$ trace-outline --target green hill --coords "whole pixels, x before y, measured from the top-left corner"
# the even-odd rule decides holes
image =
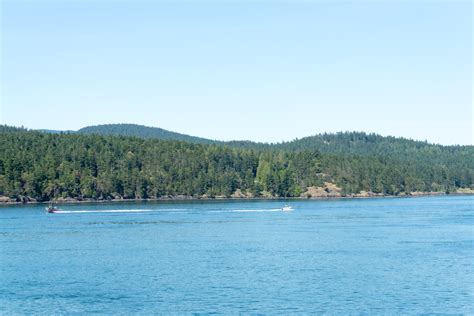
[[[139,137],[149,139],[174,140],[184,141],[193,143],[208,144],[214,143],[215,141],[203,138],[186,135],[155,127],[150,127],[133,124],[103,124],[105,125],[90,126],[79,129],[76,133],[83,134],[114,135]]]
[[[445,146],[407,139],[360,132],[342,132],[331,134],[326,133],[302,138],[291,141],[271,144],[248,141],[221,141],[192,136],[178,133],[155,127],[150,127],[133,124],[108,124],[104,125],[89,126],[76,131],[80,134],[114,135],[138,137],[148,139],[175,140],[201,144],[220,144],[232,147],[260,150],[313,151],[324,153],[377,156],[387,156],[410,160],[415,156],[422,156],[437,159],[441,156],[454,156],[472,153],[473,146]]]

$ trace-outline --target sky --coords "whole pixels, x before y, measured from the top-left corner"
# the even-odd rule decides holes
[[[220,140],[243,139],[270,142],[286,141],[325,132],[362,131],[403,137],[443,144],[473,144],[472,75],[472,1],[302,1],[108,1],[42,1],[2,0],[0,4],[0,76],[0,124],[38,129],[75,130],[85,126],[110,123],[132,123],[158,127],[186,134]]]

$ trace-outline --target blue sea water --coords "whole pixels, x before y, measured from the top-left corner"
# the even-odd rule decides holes
[[[445,196],[413,198],[275,201],[229,201],[126,203],[59,205],[66,213],[45,215],[44,205],[0,206],[0,314],[6,314],[170,314],[210,313],[229,314],[282,314],[305,313],[350,314],[418,314],[422,313],[461,314],[474,313],[474,196]],[[277,211],[287,202],[296,209],[292,212]]]

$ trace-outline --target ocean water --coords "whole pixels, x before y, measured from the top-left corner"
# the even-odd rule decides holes
[[[89,313],[112,314],[189,314],[193,313],[246,314],[283,314],[306,313],[349,314],[474,314],[474,196],[446,196],[442,197],[285,201],[223,201],[89,204],[59,205],[66,212],[59,214],[45,214],[44,205],[0,206],[0,314],[78,314]],[[296,209],[290,213],[277,210],[286,202]]]

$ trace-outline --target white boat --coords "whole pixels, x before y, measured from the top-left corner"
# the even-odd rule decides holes
[[[293,211],[294,209],[292,206],[286,205],[280,209],[283,211]]]

